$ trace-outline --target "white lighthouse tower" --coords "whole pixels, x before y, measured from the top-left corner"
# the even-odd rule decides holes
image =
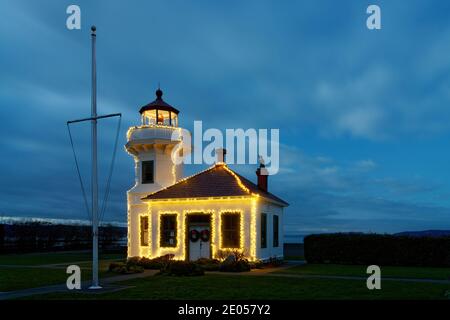
[[[128,257],[147,255],[146,249],[150,240],[149,219],[146,204],[140,200],[151,193],[173,184],[183,176],[183,169],[182,164],[175,164],[172,160],[172,152],[178,152],[180,156],[183,151],[181,139],[172,139],[174,131],[179,130],[178,123],[179,111],[162,100],[163,93],[159,88],[156,92],[156,100],[140,108],[141,125],[128,128],[127,142],[125,146],[128,153],[134,157],[135,165],[135,185],[127,192],[128,210]]]

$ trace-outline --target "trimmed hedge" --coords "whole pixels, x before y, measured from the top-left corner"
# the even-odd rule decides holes
[[[445,267],[450,266],[450,237],[413,237],[375,234],[345,233],[330,234],[310,235],[304,238],[305,258],[308,263],[322,263],[345,264],[367,265],[371,264],[399,266],[416,266]]]

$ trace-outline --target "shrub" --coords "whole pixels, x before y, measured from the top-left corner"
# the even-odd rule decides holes
[[[270,257],[269,260],[265,262],[265,265],[268,267],[278,267],[284,264],[284,260],[276,257]]]
[[[308,263],[325,263],[348,264],[371,265],[369,264],[403,266],[418,266],[443,267],[450,266],[450,237],[414,237],[374,234],[346,233],[339,233],[335,234],[330,234],[312,235],[305,237],[304,241],[305,247],[305,258]]]
[[[246,250],[242,251],[237,249],[221,249],[219,250],[218,250],[216,255],[218,259],[222,261],[228,258],[228,257],[232,256],[237,260],[241,260],[245,259],[246,256],[248,256],[248,252]]]
[[[204,271],[218,271],[220,266],[220,261],[216,259],[201,258],[197,260],[194,263],[201,267]]]
[[[160,274],[166,275],[181,276],[197,276],[204,275],[204,270],[198,265],[192,262],[180,261],[171,261],[171,262],[162,267],[160,271]]]
[[[160,270],[163,265],[161,259],[155,258],[156,259],[151,259],[143,257],[139,260],[138,265],[142,266],[145,269],[153,269]]]
[[[113,271],[120,267],[125,266],[125,263],[119,262],[111,262],[109,266],[108,271]]]
[[[252,270],[248,261],[244,259],[240,260],[234,261],[226,263],[222,263],[219,268],[219,271],[226,272],[244,272]]]
[[[132,258],[128,258],[126,262],[126,264],[131,266],[132,265],[138,265],[141,258],[139,257],[130,257]]]
[[[255,261],[253,262],[249,262],[250,268],[253,269],[263,269],[265,267],[265,263],[261,261]]]
[[[159,270],[165,266],[168,263],[173,260],[174,255],[172,254],[168,254],[163,256],[151,259],[144,257],[133,257],[128,259],[127,261],[127,265],[130,266],[134,265],[137,266],[143,267],[144,269],[148,269]]]
[[[144,271],[144,268],[140,266],[121,262],[111,262],[108,271],[123,274],[125,274],[140,273]]]

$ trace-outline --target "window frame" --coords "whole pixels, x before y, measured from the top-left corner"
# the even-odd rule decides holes
[[[177,247],[178,237],[177,231],[178,223],[177,214],[175,213],[166,213],[164,214],[160,214],[160,247],[165,248],[172,248]],[[166,218],[174,219],[173,222],[173,228],[169,229],[166,230],[165,221]],[[166,234],[171,232],[173,230],[174,235],[173,237],[174,241],[171,245],[170,240],[171,236]]]
[[[147,215],[141,215],[140,218],[140,246],[143,247],[148,247],[150,243],[149,238],[149,216]],[[143,221],[145,221],[146,219],[146,225],[144,230],[143,228]],[[146,235],[145,233],[146,231]]]
[[[154,160],[143,160],[145,161],[141,161],[141,184],[152,184],[154,183],[155,173],[155,167]],[[152,171],[151,179],[149,180],[144,180],[144,166],[147,164],[151,164],[151,173]]]
[[[221,236],[221,244],[220,244],[222,249],[241,249],[241,234],[242,212],[235,212],[231,211],[229,212],[225,212],[221,213],[221,224],[220,228]],[[231,217],[237,218],[237,223],[235,228],[226,228],[226,220]],[[235,232],[235,243],[228,243],[229,240],[226,234],[231,232]]]
[[[279,215],[273,215],[272,227],[273,231],[273,239],[272,243],[274,248],[277,247],[279,247]],[[276,228],[275,225],[275,220],[276,222]]]
[[[267,226],[268,222],[267,215],[266,213],[261,213],[260,228],[260,247],[263,249],[267,248],[267,235],[268,237]]]

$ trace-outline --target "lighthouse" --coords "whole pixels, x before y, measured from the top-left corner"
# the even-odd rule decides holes
[[[135,184],[128,192],[128,257],[143,257],[150,259],[162,257],[180,260],[195,261],[199,259],[223,259],[239,251],[246,259],[253,261],[270,261],[283,258],[283,209],[289,204],[269,191],[268,176],[263,172],[267,171],[262,160],[256,172],[257,184],[238,174],[227,166],[224,150],[217,152],[217,160],[214,165],[188,177],[183,177],[181,159],[190,152],[190,135],[178,125],[179,111],[165,102],[162,97],[164,93],[158,88],[155,100],[140,109],[141,125],[129,128],[126,149],[135,159]]]
[[[127,142],[125,146],[128,153],[133,156],[135,164],[135,185],[127,192],[128,212],[128,256],[142,256],[146,252],[140,252],[140,247],[145,248],[148,240],[148,222],[142,218],[147,212],[147,206],[141,199],[147,195],[172,185],[183,176],[183,168],[182,163],[176,164],[172,159],[173,153],[178,153],[178,156],[182,156],[183,149],[181,148],[182,142],[180,135],[173,134],[180,131],[179,124],[179,111],[163,100],[163,91],[159,88],[155,91],[156,96],[155,100],[141,107],[139,111],[141,124],[137,126],[130,127],[127,133]],[[140,243],[142,246],[130,246],[130,243]]]

